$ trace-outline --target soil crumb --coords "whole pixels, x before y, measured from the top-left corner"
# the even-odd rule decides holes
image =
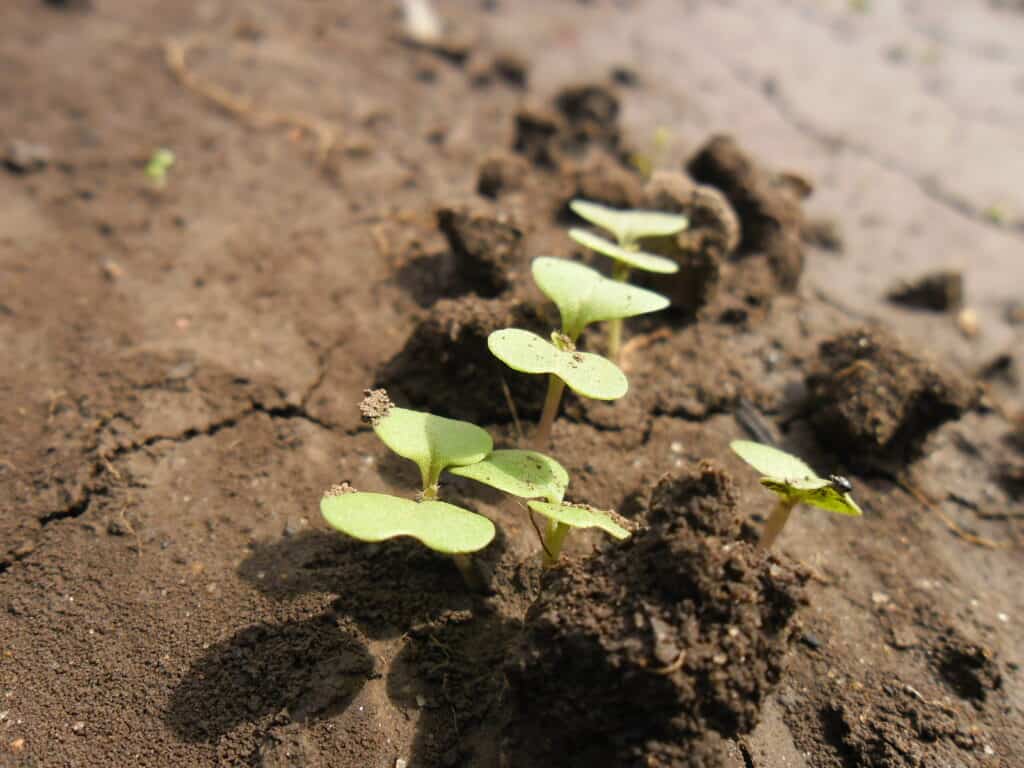
[[[804,267],[804,253],[802,241],[803,215],[800,203],[801,196],[792,192],[792,185],[781,181],[779,177],[763,169],[729,136],[719,135],[713,137],[689,162],[688,171],[696,181],[721,189],[740,218],[742,236],[739,253],[765,253],[782,290],[795,290]]]
[[[486,297],[497,296],[509,287],[516,273],[516,267],[525,261],[522,231],[507,213],[497,211],[492,205],[481,203],[450,205],[439,208],[436,215],[439,228],[446,238],[453,253],[459,278],[471,286],[477,294]]]
[[[388,414],[393,406],[393,404],[388,395],[386,390],[382,388],[376,389],[368,389],[364,391],[365,398],[360,402],[359,407],[362,418],[364,422],[376,426],[378,422]]]
[[[887,293],[887,298],[890,302],[910,307],[940,312],[958,309],[963,303],[963,277],[959,271],[945,270],[925,275],[915,280],[898,284]]]
[[[859,328],[825,341],[820,345],[819,358],[806,378],[814,410],[813,420],[820,439],[832,446],[839,455],[850,460],[873,458],[907,460],[917,454],[925,438],[941,424],[957,418],[977,402],[979,391],[925,358],[912,354],[887,333],[879,329]]]
[[[511,747],[520,753],[522,765],[577,766],[605,765],[718,766],[723,758],[722,739],[749,732],[757,723],[762,702],[780,678],[783,657],[791,640],[791,620],[801,600],[804,575],[782,559],[761,553],[740,539],[734,485],[722,471],[708,462],[690,471],[665,477],[653,491],[644,529],[622,545],[613,546],[581,562],[571,562],[545,574],[540,597],[528,613],[524,636],[507,667],[518,717],[510,728]]]
[[[581,157],[589,147],[606,149],[618,155],[621,141],[621,130],[618,122],[620,110],[619,99],[610,88],[602,84],[570,86],[556,94],[553,108],[528,106],[516,113],[513,149],[523,155],[532,163],[540,167],[556,170],[565,159]]]

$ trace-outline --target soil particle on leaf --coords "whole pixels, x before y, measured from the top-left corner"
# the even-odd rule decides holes
[[[977,402],[979,391],[924,357],[914,355],[881,329],[859,328],[825,341],[820,346],[818,359],[808,374],[807,384],[814,411],[812,418],[820,439],[826,442],[841,456],[848,459],[908,459],[917,453],[923,440],[940,425],[958,417]]]
[[[528,613],[523,641],[507,665],[517,719],[510,730],[513,747],[521,752],[524,764],[559,766],[610,765],[721,765],[720,738],[749,732],[757,722],[762,701],[780,678],[783,657],[791,641],[791,620],[799,604],[804,575],[779,558],[768,556],[737,538],[736,493],[727,475],[707,462],[690,471],[665,477],[653,491],[645,527],[624,544],[612,546],[581,562],[571,562],[545,575],[541,595]]]
[[[469,420],[475,423],[495,423],[511,421],[512,415],[503,393],[503,380],[507,383],[520,417],[539,411],[543,396],[543,377],[529,376],[511,371],[492,355],[487,346],[487,337],[492,331],[513,327],[544,333],[548,326],[532,306],[513,299],[468,297],[438,302],[433,312],[416,327],[402,350],[382,368],[377,377],[378,385],[387,387],[397,400],[449,417]],[[439,373],[445,377],[444,386],[438,386]]]
[[[943,270],[924,275],[915,280],[900,283],[892,288],[887,294],[888,301],[906,306],[939,312],[949,311],[959,308],[963,301],[963,274],[954,270]]]
[[[364,391],[365,398],[359,404],[360,413],[364,422],[375,425],[390,412],[393,404],[386,390],[382,388],[376,389],[368,389]]]
[[[476,293],[485,297],[494,297],[508,288],[515,275],[516,269],[525,259],[522,231],[507,213],[500,212],[491,205],[481,202],[440,207],[437,212],[438,226],[447,239],[455,258],[456,268],[460,279],[472,286]]]
[[[801,235],[803,215],[799,199],[786,185],[777,183],[777,177],[762,168],[729,136],[719,135],[712,138],[688,163],[688,172],[697,181],[720,189],[730,201],[740,220],[742,235],[739,253],[765,253],[768,258],[780,287],[784,290],[793,290],[797,285],[804,266],[804,253]]]

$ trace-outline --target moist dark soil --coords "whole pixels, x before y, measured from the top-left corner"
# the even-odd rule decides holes
[[[927,347],[836,305],[806,283],[815,260],[854,258],[805,211],[816,181],[752,150],[752,137],[710,131],[647,178],[623,115],[652,99],[653,74],[621,63],[596,72],[575,62],[576,32],[557,32],[577,79],[538,83],[532,49],[511,49],[504,31],[536,32],[563,10],[537,3],[524,15],[496,3],[441,4],[450,23],[441,42],[409,41],[390,4],[42,2],[11,3],[0,26],[0,200],[0,349],[0,766],[321,766],[328,767],[722,766],[728,768],[1010,768],[1024,764],[1023,583],[1024,452],[1014,362],[969,370],[949,353],[958,330],[943,325]],[[492,518],[498,536],[474,561],[487,588],[468,591],[452,561],[406,539],[363,545],[330,530],[318,513],[319,497],[335,485],[412,496],[420,479],[414,465],[388,452],[362,418],[387,403],[360,405],[365,391],[384,386],[394,403],[480,423],[502,448],[520,444],[539,413],[545,383],[502,367],[486,350],[487,334],[510,325],[550,334],[559,318],[530,281],[530,259],[548,254],[609,268],[566,237],[572,196],[687,214],[690,230],[645,245],[679,261],[679,276],[645,283],[673,298],[671,310],[628,322],[621,361],[631,392],[612,404],[568,396],[547,448],[571,473],[567,500],[617,510],[636,530],[625,543],[574,532],[558,567],[543,569],[535,524],[520,505],[465,479],[442,478],[441,497]],[[799,509],[770,553],[755,543],[773,498],[727,446],[739,437],[776,444],[852,481],[862,519]],[[173,148],[176,161],[159,187],[143,171],[157,147]],[[589,328],[580,348],[602,352],[604,329]]]

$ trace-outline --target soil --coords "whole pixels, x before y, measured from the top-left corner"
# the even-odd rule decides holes
[[[1021,111],[1004,93],[984,113],[958,72],[1012,71],[1024,18],[1001,3],[963,4],[988,48],[914,4],[892,18],[795,2],[767,12],[733,4],[437,3],[449,25],[441,42],[410,44],[391,5],[365,3],[37,2],[11,4],[0,32],[0,200],[0,350],[0,766],[198,765],[383,767],[636,765],[747,768],[914,768],[1024,765],[1023,449],[1019,306],[1021,219],[994,178],[1019,170],[1015,132],[1000,127]],[[641,203],[688,214],[694,227],[659,247],[683,266],[674,309],[627,323],[622,361],[631,393],[613,404],[568,397],[547,450],[570,470],[568,500],[618,510],[637,530],[625,543],[573,533],[560,567],[543,570],[534,525],[520,506],[465,479],[445,479],[441,496],[494,519],[498,537],[475,561],[488,589],[470,593],[452,562],[406,539],[365,546],[326,528],[316,506],[333,486],[414,495],[418,470],[387,451],[360,417],[364,390],[385,386],[394,403],[479,422],[501,446],[514,446],[539,413],[544,384],[501,367],[486,351],[487,333],[510,324],[548,334],[558,318],[529,281],[529,259],[542,253],[606,265],[567,238],[567,201],[580,192],[615,205]],[[775,443],[851,480],[863,519],[799,510],[770,554],[754,543],[773,500],[727,445],[740,436]],[[851,94],[874,94],[876,67],[901,68],[885,98],[933,121],[971,120],[970,140],[932,154],[898,109],[881,132],[852,121],[838,138],[828,127],[849,111],[823,73],[845,65]],[[941,268],[963,276],[961,301],[982,330],[970,336],[945,316],[891,304],[889,288]],[[963,66],[931,71],[892,54],[894,27]],[[161,188],[143,173],[150,156],[166,145],[177,158]],[[648,140],[665,121],[682,137],[657,158]],[[929,263],[945,242],[971,253],[969,262]],[[587,330],[580,347],[601,351],[603,330]],[[659,170],[645,180],[638,154]]]

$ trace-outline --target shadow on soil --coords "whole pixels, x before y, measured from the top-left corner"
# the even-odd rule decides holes
[[[340,629],[332,614],[328,613],[306,620],[275,625],[259,624],[245,628],[226,641],[211,647],[195,664],[174,692],[165,718],[177,734],[187,741],[213,741],[229,732],[242,723],[256,721],[287,709],[289,719],[298,722],[330,717],[344,710],[374,671],[373,659],[356,633]]]

